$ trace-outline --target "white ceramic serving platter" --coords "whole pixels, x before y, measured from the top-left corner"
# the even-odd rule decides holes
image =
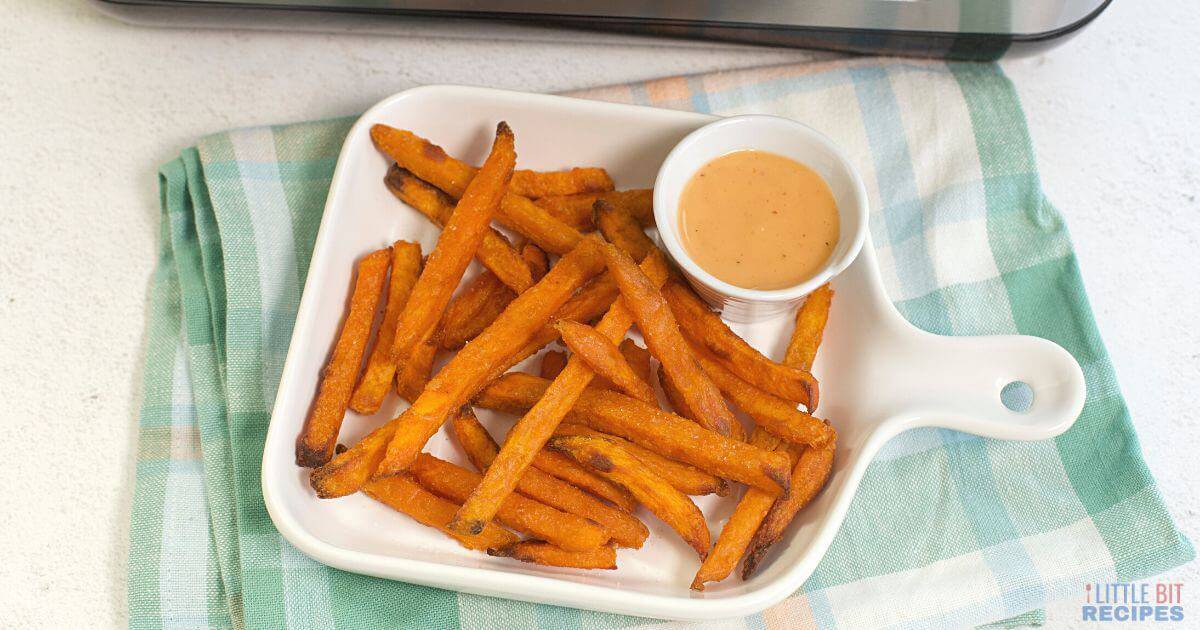
[[[1046,439],[1066,431],[1080,412],[1084,398],[1083,374],[1072,356],[1051,342],[1029,337],[948,338],[921,332],[902,319],[885,296],[869,240],[853,265],[835,280],[836,297],[815,372],[821,383],[821,417],[830,418],[839,432],[839,446],[829,486],[801,513],[758,574],[745,583],[735,576],[699,594],[687,588],[699,564],[696,554],[662,523],[643,511],[652,536],[641,550],[619,550],[617,571],[585,571],[538,567],[469,551],[437,532],[361,495],[320,501],[308,485],[308,471],[294,465],[294,446],[343,315],[356,259],[399,238],[420,240],[427,253],[437,240],[437,230],[391,195],[382,183],[389,162],[373,147],[367,132],[377,122],[414,130],[470,163],[482,162],[497,122],[506,119],[515,131],[520,168],[551,169],[590,164],[607,168],[621,188],[651,186],[661,161],[681,138],[714,118],[690,113],[478,88],[434,86],[409,90],[384,100],[362,116],[347,137],[336,168],[279,388],[263,456],[262,479],[265,502],[276,527],[293,545],[316,560],[344,570],[459,591],[617,613],[673,619],[712,619],[754,613],[792,594],[813,571],[839,527],[868,463],[889,438],[912,427],[940,426],[1003,439]],[[769,356],[780,357],[792,324],[787,317],[733,328]],[[350,445],[403,408],[393,396],[375,416],[347,415],[340,441]],[[1024,414],[1010,411],[1000,402],[1000,388],[1013,381],[1029,383],[1034,393],[1032,405]],[[699,497],[715,538],[738,498]],[[449,437],[439,432],[426,447],[433,454],[466,464]],[[514,419],[480,410],[481,418],[499,438]]]

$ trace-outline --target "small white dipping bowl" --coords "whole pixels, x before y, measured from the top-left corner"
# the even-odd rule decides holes
[[[721,309],[725,318],[737,322],[762,321],[790,311],[809,293],[847,268],[861,250],[868,228],[868,203],[865,188],[859,175],[839,148],[828,138],[814,129],[790,119],[764,115],[745,115],[721,119],[698,129],[687,136],[670,152],[658,171],[654,191],[654,213],[659,235],[668,253],[681,268],[694,288],[711,305]],[[699,266],[688,254],[680,237],[679,201],[685,187],[696,172],[707,163],[730,152],[750,149],[771,152],[794,160],[816,171],[829,186],[837,204],[840,224],[838,241],[825,265],[812,277],[794,286],[776,290],[758,290],[739,287],[721,280]]]

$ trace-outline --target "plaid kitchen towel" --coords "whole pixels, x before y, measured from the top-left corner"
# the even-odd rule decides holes
[[[856,59],[669,79],[584,92],[584,97],[723,114],[768,113],[802,120],[829,135],[853,157],[871,195],[873,239],[889,294],[905,317],[924,329],[950,335],[1017,333],[1047,337],[1069,350],[1084,368],[1089,396],[1075,427],[1057,439],[1031,443],[988,440],[946,430],[924,429],[897,436],[870,467],[837,538],[813,575],[794,596],[757,616],[702,624],[711,627],[956,627],[1005,620],[1007,626],[1039,622],[1038,608],[1050,600],[1083,597],[1082,583],[1142,579],[1192,559],[1194,550],[1176,529],[1140,456],[1137,438],[1092,318],[1063,221],[1042,193],[1024,119],[1011,85],[995,65]],[[130,624],[138,627],[363,628],[585,628],[652,625],[660,622],[475,596],[349,574],[313,562],[284,541],[267,516],[260,490],[260,459],[274,396],[336,157],[351,119],[232,131],[207,137],[161,169],[162,236],[151,301],[129,565]]]

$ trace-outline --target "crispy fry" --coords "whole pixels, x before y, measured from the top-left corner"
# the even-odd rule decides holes
[[[441,234],[413,288],[411,297],[400,316],[391,350],[393,361],[407,360],[410,353],[433,332],[490,224],[511,176],[515,159],[513,134],[505,123],[500,123],[492,150],[478,176],[472,179]]]
[[[436,225],[444,228],[454,211],[454,200],[433,186],[422,181],[411,173],[393,164],[385,178],[386,187],[400,200],[415,209]],[[507,286],[517,292],[527,289],[534,281],[526,265],[522,264],[521,257],[505,236],[495,229],[489,229],[484,235],[475,254],[476,259]]]
[[[707,556],[711,545],[710,534],[703,515],[691,500],[649,469],[639,460],[615,442],[606,439],[589,436],[554,436],[547,443],[547,447],[565,454],[627,488],[641,503],[678,533],[703,558]]]
[[[313,473],[310,479],[319,496],[329,498],[354,492],[383,463],[384,451],[398,435],[402,436],[393,463],[402,470],[451,412],[466,402],[500,369],[505,369],[515,354],[527,346],[529,338],[547,324],[551,314],[560,307],[577,288],[602,269],[602,260],[597,239],[588,238],[574,252],[563,257],[542,280],[516,298],[494,323],[443,367],[409,409],[369,435],[364,440]]]
[[[442,148],[408,131],[377,124],[372,127],[371,136],[377,147],[411,173],[456,198],[462,196],[469,183],[476,175],[476,169],[447,155]],[[580,233],[525,197],[510,193],[504,196],[495,219],[501,224],[522,234],[546,251],[562,255],[572,250],[583,237]]]
[[[552,350],[542,354],[539,366],[539,376],[552,381],[566,367],[567,357],[564,352]]]
[[[693,342],[693,350],[696,361],[722,392],[749,416],[754,420],[757,426],[789,442],[817,446],[834,442],[837,433],[827,424],[807,413],[801,411],[793,404],[758,388],[737,376],[697,343]]]
[[[391,247],[391,273],[388,285],[385,312],[379,327],[374,347],[368,359],[366,367],[350,400],[350,408],[359,413],[370,414],[378,410],[396,371],[396,363],[391,359],[390,350],[399,317],[420,272],[422,261],[420,244],[397,240]]]
[[[647,236],[642,227],[630,213],[611,204],[601,199],[596,202],[595,211],[599,228],[604,238],[626,253],[635,261],[639,262],[657,248],[651,239]]]
[[[616,385],[618,389],[635,398],[651,404],[656,404],[656,396],[648,384],[638,376],[615,345],[605,336],[589,326],[568,320],[557,320],[556,327],[564,344],[594,372]]]
[[[655,381],[654,372],[651,362],[651,356],[648,350],[639,345],[632,339],[627,338],[621,342],[619,349],[622,354],[638,376],[653,390]]]
[[[452,526],[461,531],[473,531],[491,519],[502,498],[512,491],[518,478],[592,379],[593,371],[577,357],[572,357],[564,370],[552,383],[543,396],[511,430],[498,456],[475,493],[467,500]],[[596,329],[598,335],[611,341],[622,339],[634,320],[623,300],[614,303],[602,318]],[[666,281],[667,271],[666,262],[661,255],[646,258],[645,267],[654,280],[646,279],[652,290]],[[636,272],[646,278],[640,269]]]
[[[606,531],[584,518],[558,510],[520,494],[513,494],[505,498],[496,515],[498,521],[514,530],[551,543],[567,550],[575,551],[590,550],[606,543],[610,537]],[[463,501],[482,478],[479,474],[422,452],[410,468],[411,475],[424,487],[444,498],[456,502]]]
[[[704,560],[691,585],[692,590],[703,591],[707,582],[721,581],[729,575],[743,555],[763,519],[776,501],[776,497],[752,487],[746,490],[719,535],[710,555]],[[778,439],[763,431],[756,428],[751,437],[751,444],[764,449],[776,449],[780,443]]]
[[[743,567],[743,580],[753,574],[770,545],[780,538],[783,531],[799,511],[824,485],[831,471],[836,442],[831,442],[817,451],[794,445],[784,446],[793,458],[793,479],[797,480],[791,496],[775,500],[770,510],[761,518],[764,522],[756,529],[753,548]],[[795,327],[785,357],[785,364],[810,370],[821,342],[833,295],[832,289],[827,283],[811,294],[797,314]]]
[[[785,497],[779,498],[771,508],[755,535],[741,572],[742,579],[748,579],[756,570],[770,547],[781,538],[784,530],[799,510],[809,503],[824,486],[831,473],[835,450],[826,447],[818,448],[807,447],[799,455],[792,473],[793,484],[790,493]]]
[[[512,558],[524,562],[548,566],[584,569],[616,569],[616,553],[613,546],[608,545],[585,551],[568,551],[548,543],[533,541],[524,541],[505,547],[487,549],[487,553],[492,556]]]
[[[596,238],[587,238],[570,254],[561,258],[541,281],[516,298],[494,323],[456,355],[433,379],[422,394],[400,418],[400,425],[388,447],[387,454],[375,474],[385,476],[401,472],[411,464],[422,447],[441,425],[452,411],[464,404],[495,370],[526,344],[529,339],[588,277],[599,272],[598,250],[601,246]]]
[[[447,306],[439,324],[438,338],[442,349],[456,350],[475,337],[494,321],[508,304],[515,298],[516,294],[489,270],[485,270],[456,295]],[[545,253],[534,245],[526,245],[522,251],[522,257],[527,263],[534,279],[539,280],[548,269]]]
[[[389,249],[381,249],[362,258],[357,265],[354,287],[347,314],[329,359],[323,371],[319,391],[296,443],[296,465],[307,467],[319,466],[329,461],[333,454],[337,438],[366,349],[391,257]]]
[[[496,525],[489,523],[480,534],[466,536],[447,530],[445,526],[457,508],[455,504],[436,496],[423,488],[408,476],[397,476],[368,483],[362,487],[363,492],[371,497],[427,526],[436,528],[457,541],[467,549],[484,550],[492,548],[503,548],[517,543],[518,539],[513,533]]]
[[[711,352],[741,378],[764,390],[784,399],[806,405],[810,410],[816,408],[818,392],[817,382],[809,372],[777,363],[764,356],[739,337],[688,288],[677,282],[671,282],[663,289],[663,293],[683,330]]]
[[[636,508],[636,501],[625,488],[599,476],[585,467],[580,465],[570,458],[543,448],[535,455],[531,466],[607,501],[620,509],[631,512]]]
[[[834,292],[830,285],[826,283],[811,293],[796,314],[794,331],[785,354],[785,364],[792,365],[804,370],[811,371],[818,348],[822,340],[829,313]]]
[[[653,204],[653,191],[649,189],[634,189],[594,194],[583,194],[554,197],[545,197],[535,200],[537,204],[549,211],[553,215],[574,225],[576,221],[590,220],[593,215],[594,202],[601,199],[631,214],[641,225],[649,227],[654,225]],[[568,220],[567,217],[575,217],[575,220]]]
[[[608,505],[570,484],[546,473],[534,467],[524,470],[516,488],[517,492],[563,511],[589,519],[605,529],[614,542],[623,547],[640,548],[648,535],[648,530],[638,519],[625,511]],[[499,447],[467,406],[451,419],[451,427],[456,439],[474,465],[481,471],[485,471],[499,452]]]
[[[428,339],[417,346],[409,356],[397,373],[395,381],[397,393],[405,400],[411,403],[415,401],[429,380],[431,375],[432,365],[435,359],[439,348],[436,340]]]
[[[623,301],[634,315],[650,351],[662,364],[665,373],[695,415],[693,419],[704,427],[726,436],[741,440],[745,437],[743,428],[730,411],[717,388],[694,361],[669,307],[658,289],[637,267],[629,256],[609,243],[603,249],[606,264],[621,290]]]
[[[615,392],[589,388],[582,393],[566,417],[567,421],[585,425],[597,430],[624,438],[674,460],[689,464],[720,477],[749,484],[777,494],[788,487],[789,467],[786,455],[762,450],[704,429],[691,421]],[[521,373],[508,373],[483,389],[474,401],[477,406],[509,413],[521,413],[533,406],[544,394],[550,383],[535,376]]]
[[[612,179],[603,168],[585,167],[551,172],[520,170],[514,172],[511,187],[512,194],[532,198],[613,191],[614,187]]]
[[[581,435],[608,439],[620,445],[675,488],[688,495],[695,496],[714,494],[725,497],[731,488],[725,480],[686,464],[665,457],[622,438],[604,433],[579,424],[563,423],[555,431],[555,435]]]

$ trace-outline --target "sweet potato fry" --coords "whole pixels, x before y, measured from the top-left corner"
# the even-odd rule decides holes
[[[521,472],[526,469],[537,452],[592,379],[593,371],[577,357],[572,357],[563,371],[551,384],[545,394],[511,430],[497,458],[486,474],[483,482],[465,503],[452,527],[462,531],[472,531],[491,519],[501,499],[512,491]],[[622,339],[633,322],[633,316],[622,301],[614,302],[595,329],[601,337],[613,341]],[[645,268],[655,280],[648,279],[641,270],[636,270],[654,290],[666,280],[667,270],[665,259],[660,255],[646,257]]]
[[[585,167],[553,172],[522,170],[514,172],[511,188],[513,194],[531,198],[537,198],[549,196],[569,195],[612,191],[614,187],[612,179],[603,168],[591,167]]]
[[[589,436],[556,436],[547,441],[547,447],[565,454],[629,489],[636,499],[678,533],[703,558],[707,556],[711,545],[710,534],[703,515],[699,509],[691,500],[645,466],[637,459],[613,441]]]
[[[512,132],[504,122],[497,127],[496,139],[491,152],[478,176],[472,179],[441,234],[413,288],[411,297],[400,316],[390,353],[395,361],[405,360],[417,345],[426,339],[434,330],[490,224],[504,194],[515,163],[514,140]]]
[[[693,354],[698,364],[725,395],[755,421],[757,426],[789,442],[817,446],[830,443],[836,439],[836,432],[827,424],[807,413],[801,411],[793,404],[758,388],[737,376],[697,343],[693,342]]]
[[[390,355],[391,346],[399,317],[420,272],[422,260],[420,244],[397,240],[391,247],[391,273],[388,285],[385,312],[379,327],[374,347],[368,359],[366,367],[358,382],[349,405],[354,411],[364,414],[371,414],[378,410],[395,374],[397,365]]]
[[[829,447],[816,448],[808,447],[799,455],[792,473],[793,484],[791,490],[787,496],[779,498],[771,508],[752,540],[749,553],[744,562],[741,575],[743,579],[748,579],[756,570],[770,547],[781,538],[784,530],[799,510],[808,504],[824,486],[831,472],[835,450]]]
[[[635,261],[640,262],[644,257],[657,248],[651,239],[647,236],[642,227],[630,213],[603,200],[598,200],[595,205],[595,211],[599,228],[604,238],[626,253]]]
[[[729,575],[742,557],[764,518],[776,501],[776,497],[752,487],[746,490],[719,535],[712,551],[702,564],[691,585],[692,590],[703,591],[707,582],[721,581]],[[778,439],[758,428],[751,435],[751,444],[764,449],[776,449],[780,443]]]
[[[489,270],[485,270],[457,294],[448,304],[439,324],[438,337],[441,347],[448,350],[455,350],[460,348],[490,325],[517,295]],[[545,255],[537,246],[527,245],[522,249],[522,257],[527,263],[535,281],[544,275],[548,267]]]
[[[785,354],[785,364],[794,366],[807,371],[811,371],[817,350],[822,340],[825,326],[827,322],[834,292],[828,282],[812,292],[797,312],[795,320],[795,328]]]
[[[402,470],[411,462],[424,444],[451,412],[466,402],[500,369],[505,369],[516,353],[526,347],[531,336],[548,324],[551,314],[564,304],[576,289],[599,271],[603,265],[597,238],[588,238],[574,251],[561,259],[542,280],[516,298],[494,323],[443,367],[413,404],[402,414],[370,434],[361,442],[312,473],[311,481],[319,496],[329,498],[354,492],[382,463],[387,447],[401,434],[393,465]],[[386,474],[394,468],[384,468]]]
[[[743,428],[726,405],[718,389],[696,364],[669,308],[658,288],[640,271],[629,256],[609,243],[602,247],[606,263],[621,291],[623,302],[634,315],[650,351],[661,363],[665,373],[695,415],[694,420],[703,426],[722,435],[741,440],[745,437]]]
[[[476,174],[476,169],[447,155],[442,148],[408,131],[376,124],[371,130],[371,136],[377,147],[411,173],[456,198],[461,197]],[[579,231],[560,221],[525,197],[509,193],[503,197],[496,219],[501,224],[525,236],[547,252],[562,255],[574,249],[582,237]]]
[[[516,487],[517,492],[558,509],[590,520],[601,526],[616,543],[623,547],[639,548],[648,536],[648,530],[638,519],[625,511],[608,505],[572,485],[537,469],[536,464],[525,470]],[[452,418],[451,427],[456,439],[477,469],[485,471],[498,453],[499,447],[469,409],[465,408]]]
[[[618,389],[635,398],[651,404],[656,404],[656,397],[654,392],[645,381],[641,379],[625,359],[618,348],[606,337],[589,326],[568,320],[557,320],[556,327],[564,344],[594,372],[616,385]]]
[[[531,466],[600,498],[627,512],[632,512],[636,507],[636,501],[625,488],[599,476],[585,467],[580,465],[570,458],[543,448],[534,456]]]
[[[446,524],[458,506],[437,496],[423,488],[408,476],[396,476],[390,478],[368,483],[362,487],[363,492],[372,498],[410,517],[427,526],[438,529],[469,549],[485,551],[491,548],[504,548],[517,543],[518,539],[512,532],[490,523],[478,534],[465,536],[446,530]]]
[[[564,352],[551,350],[542,354],[539,366],[539,376],[552,381],[566,367],[567,357]]]
[[[638,376],[653,390],[655,381],[654,372],[651,362],[651,356],[648,350],[639,345],[632,339],[627,338],[621,342],[619,349],[622,354]]]
[[[296,465],[307,467],[319,466],[329,461],[333,454],[337,438],[358,374],[369,338],[391,257],[390,249],[381,249],[366,256],[358,262],[349,309],[329,359],[323,371],[319,391],[296,443]]]
[[[616,569],[616,553],[613,546],[607,545],[584,551],[568,551],[548,543],[533,541],[524,541],[505,547],[487,549],[487,553],[492,556],[512,558],[524,562],[548,566],[583,569]]]
[[[635,189],[594,194],[583,194],[553,197],[544,197],[536,200],[537,204],[547,210],[553,215],[574,225],[576,221],[585,221],[592,218],[594,202],[601,199],[631,214],[642,226],[654,226],[653,205],[653,191],[649,189]],[[567,219],[574,216],[574,220]]]
[[[454,211],[454,200],[433,186],[422,181],[411,173],[393,164],[385,178],[386,187],[401,201],[414,208],[437,226],[444,228]],[[534,281],[527,267],[522,264],[519,252],[513,248],[506,237],[495,229],[489,229],[484,235],[475,254],[476,259],[507,286],[517,292],[527,289]]]
[[[602,432],[624,438],[674,460],[689,464],[720,477],[756,486],[776,495],[788,488],[789,463],[785,454],[764,451],[743,442],[730,439],[703,428],[691,421],[615,392],[589,388],[584,391],[566,416],[567,421],[585,425]],[[483,389],[475,399],[476,406],[511,413],[522,413],[538,402],[551,383],[532,375],[514,372],[506,374]]]
[[[563,423],[555,431],[555,435],[569,436],[582,435],[607,439],[618,444],[678,490],[688,495],[695,496],[714,494],[725,497],[730,491],[729,485],[725,480],[686,464],[665,457],[622,438],[604,433],[579,424]]]
[[[439,348],[436,340],[428,339],[416,347],[403,364],[396,375],[395,383],[397,392],[402,398],[410,403],[414,402],[430,379],[432,367]]]
[[[764,356],[739,337],[688,288],[677,282],[671,282],[662,291],[683,331],[711,352],[741,378],[761,389],[784,399],[802,404],[811,410],[816,408],[818,391],[816,381],[809,372],[777,363]]]
[[[818,450],[792,445],[784,445],[793,460],[793,478],[797,481],[790,497],[776,499],[767,513],[760,519],[766,521],[756,528],[753,550],[743,567],[743,579],[752,575],[771,544],[778,539],[799,510],[823,487],[830,473],[836,444],[832,442]],[[785,364],[807,370],[811,368],[822,339],[833,295],[831,287],[827,284],[816,290],[799,310],[796,317],[796,325],[785,356]],[[743,546],[751,544],[749,539]],[[757,436],[762,429],[756,429]]]
[[[548,542],[570,551],[590,550],[606,543],[609,537],[606,531],[584,518],[558,510],[520,494],[512,494],[504,499],[495,517],[499,522],[517,531]],[[455,502],[463,501],[482,478],[479,474],[422,452],[411,467],[410,472],[418,482],[433,493]]]
[[[387,454],[376,471],[377,476],[396,474],[406,469],[452,411],[464,404],[495,370],[516,353],[583,282],[600,270],[598,250],[601,246],[596,238],[587,238],[569,254],[561,258],[542,280],[516,298],[493,323],[471,343],[465,347],[434,377],[421,395],[399,419],[399,426],[388,447]]]

